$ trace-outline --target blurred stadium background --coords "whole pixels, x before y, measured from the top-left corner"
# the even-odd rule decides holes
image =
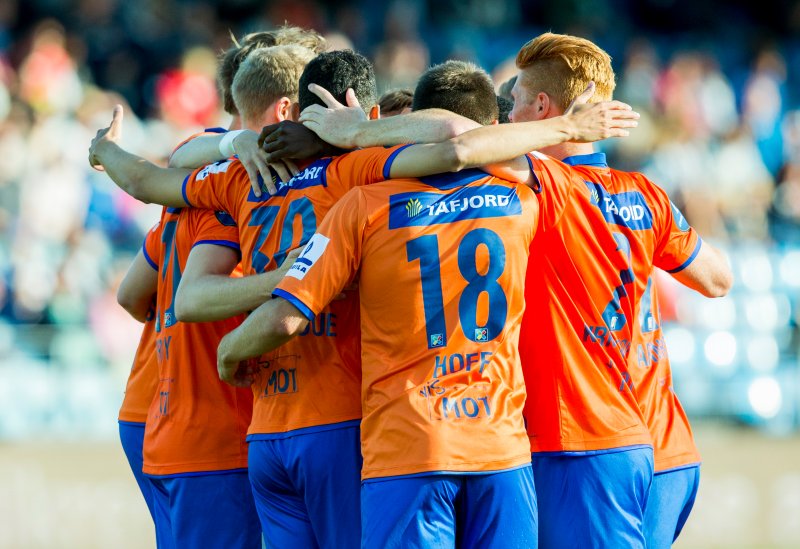
[[[665,187],[702,235],[727,251],[736,276],[735,288],[727,298],[708,302],[664,279],[662,306],[676,389],[692,419],[704,461],[699,499],[678,547],[800,547],[800,332],[800,1],[792,0],[710,2],[701,0],[462,0],[340,1],[289,0],[0,0],[0,437],[0,547],[153,547],[152,526],[117,442],[116,415],[140,329],[115,303],[116,286],[160,209],[132,201],[86,163],[86,150],[96,130],[108,123],[114,102],[127,104],[125,146],[160,163],[176,143],[202,126],[226,125],[214,85],[215,55],[230,44],[230,36],[290,23],[322,30],[336,48],[352,46],[374,59],[381,89],[413,85],[426,66],[450,58],[472,59],[491,71],[498,86],[514,74],[513,56],[522,44],[545,29],[590,37],[612,55],[618,76],[617,97],[633,104],[642,115],[642,125],[628,141],[602,144],[615,167],[643,171]]]

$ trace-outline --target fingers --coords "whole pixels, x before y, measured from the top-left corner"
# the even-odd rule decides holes
[[[348,107],[359,107],[360,109],[360,104],[353,89],[349,87],[346,92],[346,100]]]
[[[282,162],[272,162],[270,165],[276,172],[278,176],[282,182],[287,182],[293,177],[286,168]],[[276,190],[270,190],[270,194],[275,194]]]
[[[109,130],[110,132],[115,138],[121,136],[122,130],[122,126],[124,115],[124,111],[122,105],[116,104],[113,110],[112,119]]]
[[[588,102],[595,93],[596,86],[594,81],[590,81],[587,86],[585,90],[573,101],[573,104],[584,104]]]
[[[263,147],[265,141],[275,130],[278,126],[278,123],[269,125],[263,127],[259,135],[258,142],[258,147]]]
[[[300,170],[293,160],[287,158],[282,161],[286,167],[286,168],[291,174],[293,176],[297,175],[300,171]]]
[[[336,100],[330,92],[324,88],[316,84],[309,84],[309,90],[320,98],[328,107],[333,108],[343,108],[344,106]]]
[[[259,174],[260,174],[265,186],[270,194],[274,194],[276,191],[272,182],[272,175],[268,165],[264,158],[260,155],[256,155],[254,162],[255,162]],[[258,198],[260,196],[260,192],[255,194]]]
[[[261,185],[259,179],[259,172],[257,168],[254,164],[248,163],[247,164],[243,163],[243,165],[248,175],[250,181],[251,187],[256,197],[260,197],[262,193],[261,189]]]

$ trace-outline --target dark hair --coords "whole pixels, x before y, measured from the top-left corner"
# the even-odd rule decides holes
[[[499,110],[497,119],[500,124],[508,123],[510,122],[509,115],[512,110],[513,110],[514,104],[513,100],[510,100],[502,96],[498,95],[496,99],[497,101],[497,105]]]
[[[498,95],[506,99],[513,100],[513,95],[510,93],[515,84],[517,79],[517,74],[500,85],[498,92]]]
[[[413,99],[413,91],[406,89],[398,89],[386,92],[383,96],[381,96],[378,102],[382,114],[385,113],[392,113],[402,111],[403,109],[411,107]]]
[[[498,118],[498,108],[493,85],[490,77],[484,70],[471,63],[453,60],[429,68],[421,77],[414,92],[413,103],[413,111],[431,108],[445,109],[485,125],[489,124]]]
[[[357,98],[362,107],[367,110],[376,104],[377,93],[374,72],[371,63],[363,56],[351,50],[338,50],[320,54],[309,62],[302,74],[299,83],[299,106],[301,110],[313,104],[325,105],[323,101],[307,89],[309,84],[313,83],[321,86],[330,92],[341,103],[346,104],[345,94],[348,88],[353,88]]]

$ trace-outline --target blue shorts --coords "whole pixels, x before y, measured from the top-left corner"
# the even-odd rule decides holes
[[[490,549],[529,549],[537,547],[537,510],[536,497],[530,465],[502,472],[473,474],[443,473],[420,476],[409,476],[367,480],[361,486],[362,519],[362,548],[433,548],[452,549],[456,547]]]
[[[630,447],[596,453],[566,454],[535,453],[532,458],[533,473],[538,498],[539,518],[539,539],[541,548],[588,548],[593,547],[629,549],[645,547],[643,519],[653,475],[653,452],[651,447]]]
[[[153,487],[157,549],[179,549],[190,548],[227,549],[231,548],[262,549],[262,538],[247,472],[240,470],[204,473],[190,476],[147,477]]]
[[[656,473],[654,477],[646,509],[644,527],[648,549],[669,548],[678,537],[693,507],[699,484],[700,472],[699,464],[689,467]]]
[[[148,480],[142,472],[143,460],[143,456],[142,452],[145,427],[145,423],[119,421],[119,431],[121,444],[136,481],[143,496],[151,516],[154,519],[153,497],[152,488]]]
[[[339,549],[358,548],[360,540],[360,502],[359,498],[361,462],[359,420],[327,426],[327,431],[317,427],[294,431],[289,435],[253,435],[249,437],[249,471],[253,492],[267,547],[298,549],[324,547]]]

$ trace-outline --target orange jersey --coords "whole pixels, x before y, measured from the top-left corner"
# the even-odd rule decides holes
[[[636,312],[633,322],[633,338],[629,356],[629,370],[632,382],[653,441],[656,472],[700,462],[700,457],[694,442],[688,419],[672,387],[672,379],[666,345],[661,327],[653,267],[660,267],[670,272],[677,272],[687,267],[696,256],[701,243],[696,233],[688,224],[680,211],[673,205],[664,191],[640,174],[621,172],[609,169],[602,154],[595,154],[564,159],[568,162],[582,165],[593,173],[595,180],[615,178],[628,181],[629,194],[634,200],[618,194],[604,197],[604,201],[612,200],[619,206],[616,213],[618,218],[606,215],[609,226],[623,232],[631,240],[640,240],[644,246],[644,256],[633,255],[632,269],[635,278]],[[625,220],[623,199],[627,199],[631,219]],[[637,213],[634,202],[642,207]]]
[[[155,350],[155,300],[153,300],[147,314],[126,387],[125,394],[119,413],[118,421],[145,423],[147,416],[148,410],[155,394],[158,380],[158,368]],[[147,234],[144,240],[142,250],[145,258],[154,270],[158,271],[159,250],[161,237],[160,223],[157,223]]]
[[[252,192],[246,171],[239,161],[234,159],[210,165],[191,174],[184,183],[184,196],[187,203],[200,208],[222,209],[232,215],[238,225],[243,257],[244,274],[249,275],[271,270],[282,264],[290,250],[308,242],[331,207],[352,187],[384,180],[387,160],[401,147],[364,149],[334,158],[325,158],[309,163],[303,171],[286,183],[276,182],[280,190],[272,197],[265,191],[259,198]],[[360,360],[357,298],[352,295],[321,310],[303,334],[260,360],[260,371],[253,386],[255,403],[252,423],[248,433],[254,435],[285,433],[296,429],[334,424],[359,418]]]
[[[631,353],[631,372],[653,441],[654,451],[654,468],[656,472],[670,470],[700,463],[701,458],[694,441],[689,421],[673,388],[671,370],[658,307],[658,298],[655,276],[650,275],[647,288],[639,305],[639,323]]]
[[[566,198],[564,211],[552,229],[543,233],[533,244],[526,285],[527,313],[524,318],[520,346],[528,391],[525,414],[532,452],[572,452],[599,451],[628,446],[653,444],[638,398],[627,360],[633,337],[636,307],[647,283],[634,275],[639,265],[651,264],[655,256],[666,269],[678,268],[685,259],[676,252],[677,244],[656,238],[672,221],[672,209],[660,203],[654,210],[631,174],[582,166],[571,168],[584,182],[565,188],[556,181],[547,181],[543,168],[553,164],[565,165],[538,154],[530,160],[546,191],[554,188]],[[690,231],[681,241],[697,239]]]
[[[168,475],[247,468],[247,450],[245,435],[252,413],[252,399],[249,390],[235,388],[219,380],[216,365],[216,350],[221,338],[241,323],[241,317],[216,322],[198,323],[177,322],[174,311],[174,300],[186,262],[192,247],[202,244],[227,246],[238,250],[237,231],[232,219],[224,213],[205,210],[167,208],[162,215],[162,236],[159,254],[159,271],[156,318],[156,351],[159,373],[159,383],[157,393],[151,404],[146,424],[143,455],[144,461],[143,472],[153,475]]]
[[[361,314],[362,366],[362,475],[365,479],[441,471],[480,472],[504,470],[531,462],[521,413],[526,394],[517,350],[520,322],[524,307],[523,290],[529,245],[536,230],[538,204],[531,189],[488,176],[476,170],[421,179],[403,179],[351,190],[333,209],[275,291],[275,295],[286,298],[311,319],[358,273]]]

